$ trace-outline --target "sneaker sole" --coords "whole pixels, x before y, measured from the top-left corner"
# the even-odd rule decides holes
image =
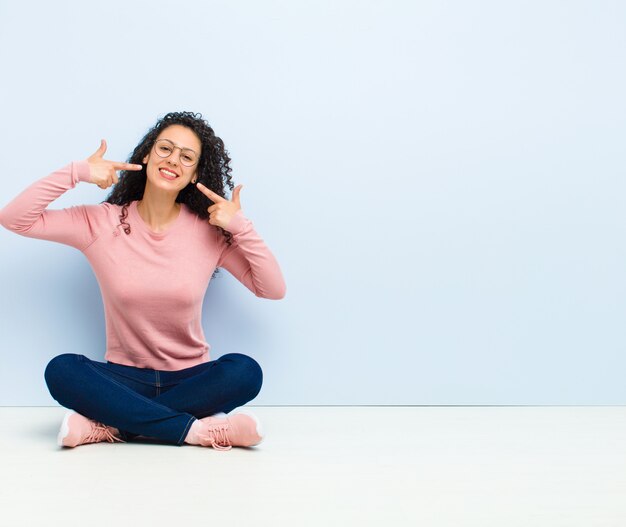
[[[256,446],[262,443],[264,439],[264,435],[263,430],[261,424],[259,420],[255,415],[250,412],[246,410],[234,410],[228,415],[242,414],[246,415],[250,417],[255,421],[256,427],[256,432],[261,438],[261,440],[253,446]]]
[[[69,418],[76,412],[72,410],[68,410],[65,414],[62,422],[60,430],[57,437],[57,442],[58,446],[63,446],[63,440],[69,433],[69,426],[68,424]]]

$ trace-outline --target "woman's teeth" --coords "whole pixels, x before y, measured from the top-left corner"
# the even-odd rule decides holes
[[[178,176],[175,174],[164,169],[161,169],[160,172],[166,179],[168,179],[172,180],[177,178]]]

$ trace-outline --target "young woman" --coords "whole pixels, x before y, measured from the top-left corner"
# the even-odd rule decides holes
[[[75,161],[30,185],[0,211],[0,224],[20,235],[63,243],[82,251],[92,266],[102,292],[106,321],[106,362],[96,362],[81,354],[66,353],[52,358],[43,374],[52,397],[69,410],[64,417],[58,439],[60,446],[73,447],[92,442],[125,442],[143,436],[180,446],[185,443],[228,450],[234,446],[253,446],[263,439],[258,419],[253,414],[236,409],[256,397],[262,385],[262,371],[257,361],[241,353],[230,353],[211,361],[201,324],[202,304],[206,289],[220,267],[227,270],[258,297],[277,300],[285,297],[285,283],[277,261],[241,209],[241,185],[234,189],[231,200],[225,197],[225,185],[232,189],[230,159],[222,141],[199,113],[175,112],[160,118],[134,150],[127,163],[105,160],[106,141],[87,160]],[[99,204],[75,206],[59,210],[46,210],[47,205],[80,182],[89,182],[103,189],[114,186],[106,200]]]

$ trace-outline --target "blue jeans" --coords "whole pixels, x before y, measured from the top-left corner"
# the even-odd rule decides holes
[[[260,391],[263,377],[261,368],[255,360],[248,356],[237,353],[226,354],[217,359],[182,370],[164,371],[128,366],[110,362],[97,362],[83,355],[67,353],[56,356],[47,365],[44,375],[50,394],[61,405],[94,420],[119,429],[123,440],[129,441],[139,436],[155,438],[164,442],[181,446],[193,422],[197,419],[221,412],[227,413],[255,398]]]

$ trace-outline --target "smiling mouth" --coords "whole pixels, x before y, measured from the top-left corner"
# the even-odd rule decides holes
[[[162,176],[169,180],[173,180],[180,176],[166,169],[161,168],[159,171]]]

